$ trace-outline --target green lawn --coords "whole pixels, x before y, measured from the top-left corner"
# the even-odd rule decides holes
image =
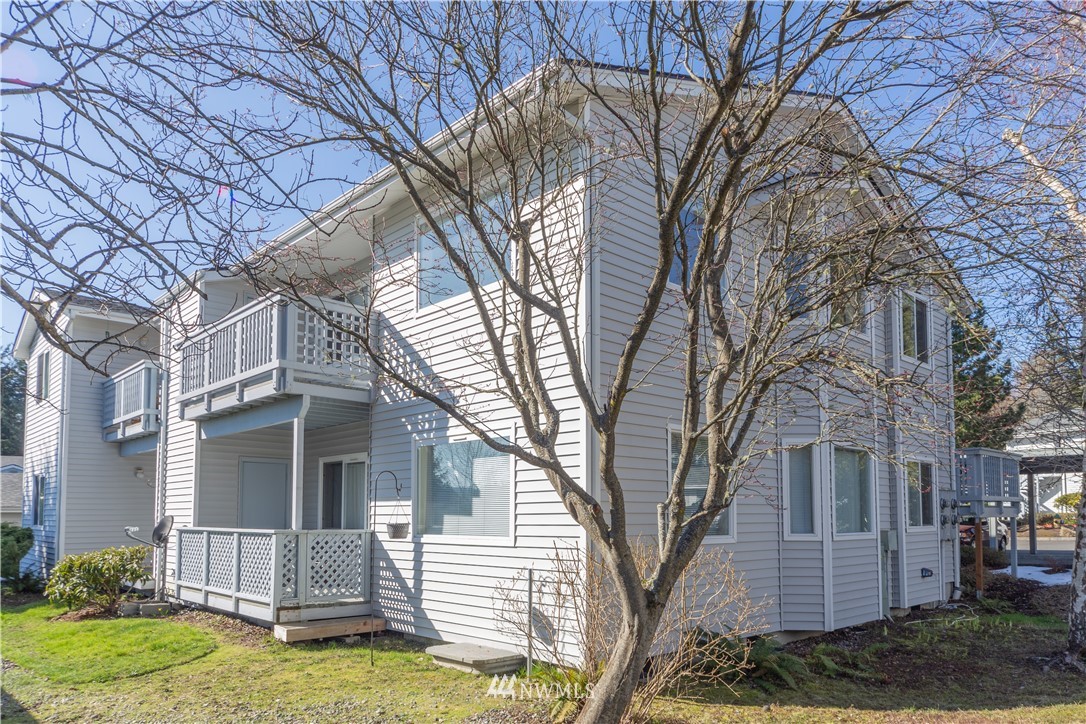
[[[395,637],[379,639],[373,668],[367,646],[330,643],[289,646],[279,644],[261,630],[208,614],[149,620],[50,621],[60,610],[41,603],[3,611],[2,652],[5,660],[4,683],[4,721],[383,721],[458,721],[496,708],[520,706],[485,696],[489,680],[435,666],[418,646]],[[957,613],[903,624],[870,626],[860,633],[833,634],[828,640],[846,649],[879,643],[869,680],[812,674],[802,677],[796,690],[780,685],[771,693],[740,684],[738,697],[728,690],[704,691],[698,701],[660,701],[655,711],[660,722],[766,721],[889,721],[893,722],[1086,721],[1086,678],[1056,666],[1046,670],[1067,632],[1059,619],[1011,614],[974,616]]]

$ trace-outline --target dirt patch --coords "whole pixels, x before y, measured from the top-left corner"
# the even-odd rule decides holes
[[[253,648],[265,648],[274,643],[269,630],[260,626],[235,618],[216,613],[191,609],[184,609],[175,616],[175,620],[201,628],[227,635],[234,643]]]
[[[1063,618],[1070,613],[1071,585],[1061,585],[1059,586],[1043,586],[1032,595],[1031,606],[1036,610],[1038,614],[1055,616]]]
[[[52,618],[53,621],[71,621],[75,622],[87,620],[106,620],[118,618],[115,613],[105,611],[97,607],[88,607],[81,609],[67,612]]]
[[[17,593],[4,593],[2,599],[2,603],[4,607],[16,607],[44,601],[45,597],[41,593],[27,592],[21,592]]]

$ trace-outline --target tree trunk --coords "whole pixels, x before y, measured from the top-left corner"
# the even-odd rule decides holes
[[[603,675],[593,688],[576,721],[585,724],[618,724],[632,700],[642,672],[649,655],[653,639],[660,620],[660,613],[639,602],[637,606],[640,610],[624,614],[623,621],[613,649],[607,659]]]
[[[1084,472],[1082,489],[1083,493],[1078,504],[1075,554],[1073,568],[1069,619],[1068,660],[1082,670],[1086,670],[1086,470]]]

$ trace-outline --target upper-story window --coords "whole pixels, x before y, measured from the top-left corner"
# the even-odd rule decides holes
[[[784,269],[787,276],[785,288],[785,302],[787,311],[793,315],[803,314],[810,301],[809,286],[809,278],[806,272],[810,257],[805,253],[799,252],[790,252],[784,258]]]
[[[902,292],[900,310],[900,326],[902,338],[901,349],[901,354],[905,357],[924,363],[928,362],[930,354],[929,327],[929,306],[926,301],[913,294],[906,292]]]
[[[35,381],[35,395],[38,400],[47,400],[50,392],[50,363],[51,355],[50,351],[46,350],[38,355],[36,360]]]
[[[832,326],[848,326],[863,330],[864,311],[864,294],[862,289],[855,286],[854,278],[857,270],[855,259],[845,256],[839,256],[832,260],[829,266],[830,283],[833,296],[830,306],[830,322]]]
[[[419,236],[418,249],[418,305],[420,309],[458,296],[467,292],[469,288],[468,283],[446,253],[434,231],[424,226]],[[463,215],[458,213],[441,221],[440,226],[453,249],[465,260],[472,270],[474,279],[479,287],[498,281],[499,275],[493,260],[487,252],[477,232]],[[503,252],[507,264],[509,257],[509,242],[502,238],[501,222],[488,211],[493,205],[485,201],[480,203],[487,225],[487,234],[492,245],[503,245]]]
[[[692,203],[687,205],[681,210],[675,238],[676,242],[676,253],[669,274],[668,283],[680,288],[684,282],[689,282],[691,269],[694,263],[704,232],[704,220],[700,204]]]
[[[684,488],[684,501],[687,519],[693,515],[701,505],[707,493],[710,468],[708,456],[708,439],[702,436],[695,444],[693,461],[688,472]],[[732,523],[733,506],[730,506],[716,516],[711,524],[707,533],[708,536],[731,536],[733,528]],[[670,454],[669,477],[673,477],[677,466],[679,453],[682,443],[681,433],[673,431],[670,435]]]

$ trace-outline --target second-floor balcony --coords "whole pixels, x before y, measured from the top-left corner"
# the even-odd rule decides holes
[[[103,404],[102,417],[103,439],[108,442],[121,442],[157,435],[160,427],[159,382],[159,370],[151,361],[142,361],[119,372],[106,379],[103,384]]]
[[[358,340],[365,320],[352,304],[324,298],[310,298],[300,303],[279,295],[270,295],[245,305],[218,321],[205,327],[180,346],[180,390],[181,416],[185,419],[204,419],[238,411],[286,396],[304,394],[333,397],[346,401],[368,402],[373,376],[371,362]]]

